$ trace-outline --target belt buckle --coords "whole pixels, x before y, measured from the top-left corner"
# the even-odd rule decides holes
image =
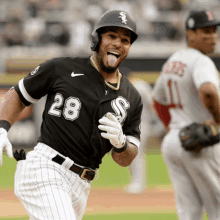
[[[88,180],[85,176],[87,171],[92,171],[89,169],[84,169],[80,177],[83,179],[88,181]]]

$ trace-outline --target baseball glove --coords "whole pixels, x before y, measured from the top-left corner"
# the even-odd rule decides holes
[[[179,135],[181,143],[183,148],[188,151],[192,151],[197,152],[201,150],[202,148],[209,147],[219,142],[220,142],[220,134],[218,131],[218,127],[213,124],[205,124],[207,123],[201,124],[197,123],[193,123],[181,129]]]

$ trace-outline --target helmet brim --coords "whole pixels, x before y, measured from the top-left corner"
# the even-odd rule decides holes
[[[214,26],[220,26],[220,21],[212,21],[214,22],[209,22],[205,24],[200,24],[196,25],[192,28],[187,27],[187,29],[191,29],[204,28]]]
[[[101,33],[101,29],[103,28],[110,27],[116,27],[123,28],[130,31],[131,33],[131,44],[135,41],[137,40],[138,36],[138,34],[133,31],[130,27],[122,25],[115,25],[111,23],[112,24],[98,25],[100,26],[96,27],[95,31],[98,33]]]

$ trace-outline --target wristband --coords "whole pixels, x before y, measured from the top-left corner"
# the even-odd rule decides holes
[[[9,122],[5,120],[0,120],[0,128],[3,128],[8,132],[11,126]]]
[[[118,148],[114,147],[113,148],[115,152],[120,153],[124,152],[127,148],[128,146],[127,142],[125,142],[124,146],[122,148]]]

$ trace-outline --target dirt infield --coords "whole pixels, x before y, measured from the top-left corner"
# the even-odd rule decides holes
[[[86,210],[86,214],[111,213],[136,213],[153,212],[157,213],[161,212],[175,212],[174,198],[172,189],[159,189],[155,188],[150,189],[146,189],[144,193],[136,195],[132,194],[128,194],[122,189],[105,189],[107,188],[99,189],[96,188],[91,190]],[[0,206],[1,208],[0,217],[13,216],[23,216],[27,215],[26,211],[18,200],[14,195],[13,190],[4,190],[0,189]]]

